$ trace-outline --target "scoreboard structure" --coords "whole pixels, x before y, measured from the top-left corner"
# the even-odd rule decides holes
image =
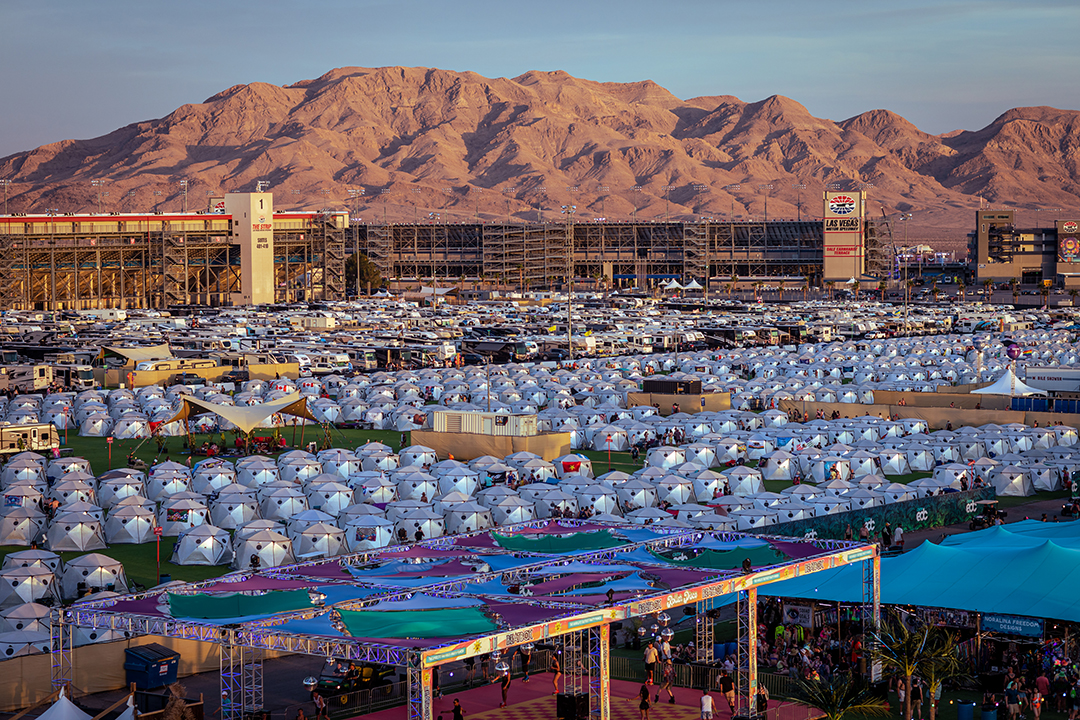
[[[825,191],[824,196],[823,225],[823,257],[822,278],[824,282],[832,281],[845,282],[852,279],[861,281],[865,268],[866,253],[865,246],[865,219],[866,191]]]

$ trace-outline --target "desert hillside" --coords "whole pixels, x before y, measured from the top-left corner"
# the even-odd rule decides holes
[[[717,218],[820,216],[822,189],[836,183],[846,190],[868,185],[874,215],[913,212],[909,238],[928,241],[945,249],[961,248],[979,203],[1019,208],[1023,224],[1045,221],[1080,207],[1080,113],[1043,107],[1010,109],[984,129],[931,136],[888,110],[872,110],[842,121],[815,118],[796,101],[778,95],[751,104],[727,95],[681,100],[653,82],[597,83],[558,72],[530,72],[510,80],[432,68],[343,68],[285,87],[256,83],[229,88],[201,103],[182,106],[164,118],[135,123],[98,138],[57,142],[0,160],[0,177],[8,178],[11,211],[97,211],[142,210],[179,210],[183,202],[180,180],[187,180],[188,209],[204,209],[208,194],[254,189],[257,181],[268,181],[278,209],[347,207],[369,221],[458,220],[553,219],[564,205],[575,205],[578,219],[688,219],[702,215]]]

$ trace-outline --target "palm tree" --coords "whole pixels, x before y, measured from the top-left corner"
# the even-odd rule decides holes
[[[864,683],[861,679],[845,673],[837,673],[827,681],[797,679],[795,685],[795,693],[799,700],[825,714],[828,720],[842,720],[850,715],[861,717],[872,716],[888,716],[890,712],[886,701],[873,693],[870,687]]]
[[[935,657],[928,661],[918,673],[926,685],[926,690],[929,697],[929,720],[936,720],[937,702],[935,698],[939,696],[943,683],[949,680],[966,676],[964,665],[960,661],[958,644],[954,635],[944,631],[932,633],[933,641],[941,644],[934,650]]]
[[[807,278],[804,285],[803,289],[804,295],[804,301],[808,301],[808,294],[811,288],[809,278]]]
[[[917,674],[922,675],[932,663],[944,662],[955,645],[942,636],[948,632],[938,626],[923,626],[917,629],[910,629],[900,617],[894,615],[883,622],[882,626],[874,635],[875,644],[874,657],[885,669],[890,669],[903,676],[905,688],[910,689],[912,676]],[[904,720],[912,720],[911,695],[909,691],[905,695],[903,712],[902,716]]]
[[[764,286],[764,282],[759,280],[755,282],[753,286],[754,292],[755,303],[760,302],[759,295]]]
[[[993,280],[988,278],[983,281],[985,299],[988,304],[991,301],[993,284]]]
[[[828,291],[828,295],[830,302],[833,298],[833,293],[836,284],[835,281],[827,281],[826,286]]]
[[[1080,296],[1080,292],[1077,288],[1073,288],[1068,291],[1068,294],[1074,308],[1076,305],[1076,299],[1079,294]]]
[[[931,294],[935,302],[937,302],[939,297],[938,281],[936,279],[932,281],[931,288]]]
[[[880,301],[884,302],[885,298],[885,294],[887,287],[887,283],[885,280],[881,280],[878,285],[878,289],[880,293]]]
[[[858,302],[859,291],[861,286],[861,281],[857,280],[853,282],[854,300]]]
[[[1018,303],[1018,297],[1020,293],[1019,288],[1019,282],[1015,277],[1009,280],[1009,285],[1011,289],[1013,298],[1013,303],[1014,305]]]
[[[958,296],[961,302],[965,301],[966,297],[966,286],[962,281],[958,283]]]
[[[1048,307],[1048,295],[1050,290],[1047,282],[1044,282],[1041,291],[1042,298],[1044,307]]]

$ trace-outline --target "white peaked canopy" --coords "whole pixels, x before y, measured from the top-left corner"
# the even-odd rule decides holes
[[[230,543],[230,536],[226,530],[210,525],[202,525],[186,530],[179,536],[173,549],[172,562],[179,565],[204,565],[211,566],[228,564],[233,558],[233,550]]]
[[[126,593],[128,589],[127,580],[122,564],[114,559],[99,553],[91,553],[68,561],[60,579],[62,595],[66,600],[79,597],[81,589],[107,590],[111,592]]]
[[[58,698],[42,715],[40,715],[38,720],[91,720],[91,716],[81,710],[72,703],[66,696],[66,690],[62,689]]]
[[[310,420],[317,423],[318,419],[307,407],[308,398],[298,392],[294,392],[280,399],[252,406],[237,406],[216,404],[185,395],[180,409],[165,424],[179,421],[207,411],[227,420],[245,433],[249,433],[269,418],[276,414],[290,415]]]
[[[1048,395],[1046,391],[1029,386],[1017,377],[1010,366],[1001,377],[989,386],[971,391],[974,394],[986,394],[1015,396]]]

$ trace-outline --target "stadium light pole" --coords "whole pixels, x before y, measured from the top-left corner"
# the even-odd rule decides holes
[[[568,244],[567,283],[567,327],[568,349],[568,359],[573,361],[572,326],[572,311],[573,289],[574,261],[573,219],[576,208],[575,204],[562,205],[562,212],[566,217],[566,229]],[[575,192],[578,186],[573,186],[573,190],[568,186],[567,191]]]
[[[353,226],[354,242],[354,255],[356,262],[356,294],[358,301],[360,294],[361,270],[359,257],[360,253],[359,229]],[[365,192],[363,188],[349,188],[348,191],[350,198],[352,207],[350,208],[352,215],[350,219],[350,227],[358,212],[358,208],[359,198],[363,196]]]
[[[799,183],[795,183],[790,186],[797,191],[797,218],[801,223],[801,191],[807,187],[805,184]]]
[[[661,188],[665,193],[666,202],[665,213],[665,222],[669,222],[670,210],[670,191],[676,188],[672,185],[666,185]]]
[[[908,269],[909,261],[906,254],[910,252],[910,248],[908,245],[908,222],[912,217],[912,213],[900,213],[900,219],[903,223],[904,229],[904,247],[905,252],[904,265],[904,289],[905,293],[904,308],[904,321],[905,335],[907,335],[909,328],[908,320],[910,293],[910,288],[908,282]]]
[[[735,240],[734,217],[734,207],[735,199],[734,192],[741,190],[741,183],[736,183],[723,186],[723,189],[730,194],[730,205],[729,222],[731,249],[730,261],[731,259],[732,276],[736,276],[735,267]]]
[[[8,191],[9,187],[13,182],[9,179],[0,179],[0,184],[3,188],[4,196],[4,215],[8,215]]]
[[[187,212],[188,181],[189,180],[183,179],[178,183],[182,193],[182,212],[186,214]]]
[[[507,210],[507,225],[510,225],[512,221],[511,212],[511,202],[517,190],[516,186],[510,186],[502,189],[503,192]]]

